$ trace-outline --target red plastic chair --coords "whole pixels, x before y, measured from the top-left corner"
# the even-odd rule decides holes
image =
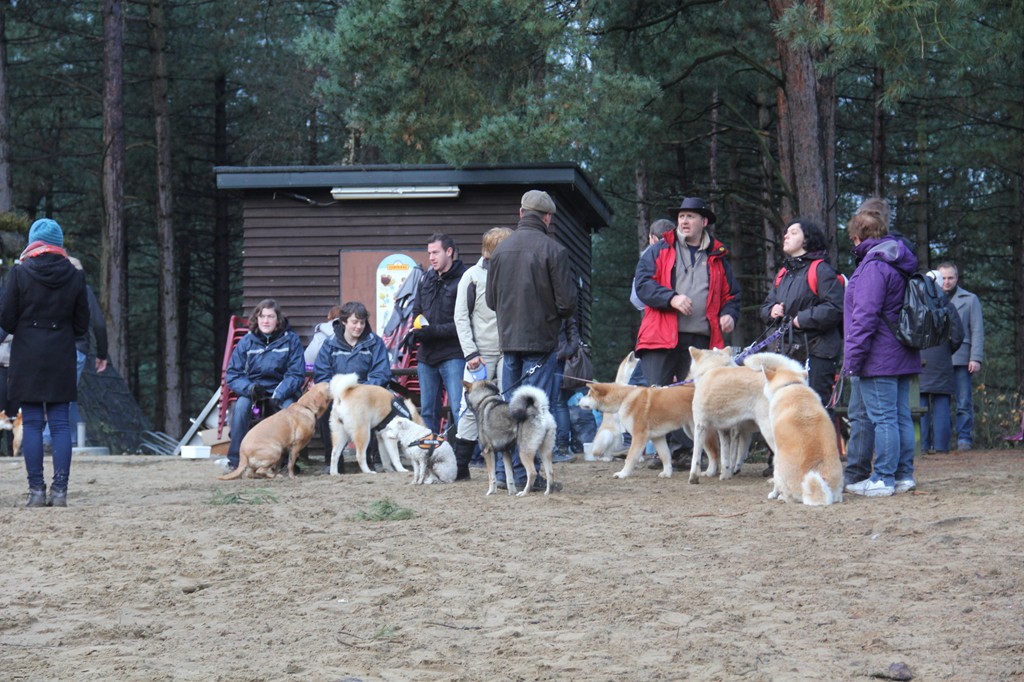
[[[226,371],[229,365],[232,354],[239,341],[249,332],[247,319],[239,316],[232,316],[229,322],[229,329],[226,341],[220,380],[220,394],[217,437],[221,439],[230,404],[237,398],[226,384]]]

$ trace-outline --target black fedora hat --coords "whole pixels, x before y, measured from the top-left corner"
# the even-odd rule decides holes
[[[706,202],[702,199],[694,197],[685,197],[678,208],[669,210],[668,214],[677,220],[679,212],[688,211],[697,213],[708,219],[709,224],[715,223],[716,217],[714,213],[707,206]]]

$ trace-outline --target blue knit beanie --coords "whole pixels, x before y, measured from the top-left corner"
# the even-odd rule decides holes
[[[28,239],[29,244],[39,241],[58,247],[63,247],[64,240],[62,230],[58,223],[52,219],[44,218],[36,221],[31,226]]]

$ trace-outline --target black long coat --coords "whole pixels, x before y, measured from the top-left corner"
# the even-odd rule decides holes
[[[89,331],[89,309],[84,274],[73,266],[66,257],[51,252],[26,259],[10,271],[0,304],[0,327],[13,335],[8,385],[10,399],[22,402],[68,403],[77,399],[76,356],[75,338]]]

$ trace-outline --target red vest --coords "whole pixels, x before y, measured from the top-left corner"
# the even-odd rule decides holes
[[[725,272],[723,259],[728,253],[724,245],[712,238],[710,249],[707,253],[709,289],[706,305],[706,316],[709,324],[711,348],[723,348],[725,344],[719,323],[720,311],[725,303],[733,298]],[[674,308],[658,309],[647,306],[639,329],[636,351],[673,349],[677,347],[679,331],[678,313]],[[656,257],[654,278],[660,285],[674,290],[672,272],[676,261],[675,244],[677,233],[673,230],[663,236],[664,243]]]

